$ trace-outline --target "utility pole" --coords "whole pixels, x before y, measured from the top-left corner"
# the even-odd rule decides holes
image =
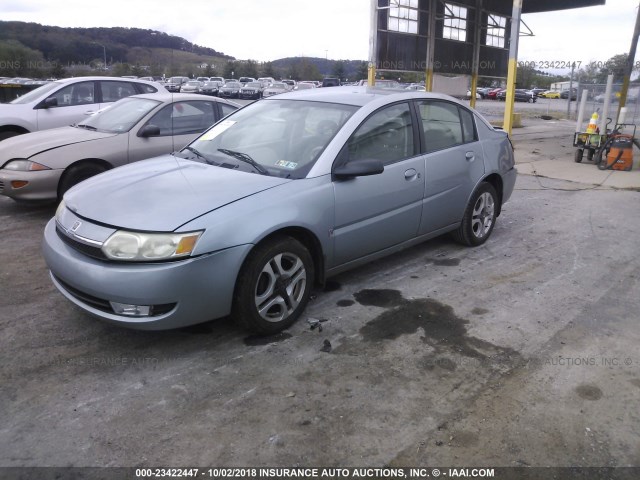
[[[619,101],[619,106],[616,118],[616,122],[620,115],[621,108],[625,106],[630,79],[631,74],[633,70],[634,61],[636,53],[638,41],[640,34],[640,7],[638,7],[636,22],[633,36],[624,74],[623,84]]]
[[[92,42],[95,44],[102,47],[103,48],[104,62],[104,66],[103,68],[106,72],[107,68],[106,51],[106,47],[103,45],[97,42]]]
[[[571,66],[571,72],[569,86],[568,94],[567,107],[567,119],[570,120],[572,94],[573,86],[573,79],[575,66],[575,62],[573,62]]]

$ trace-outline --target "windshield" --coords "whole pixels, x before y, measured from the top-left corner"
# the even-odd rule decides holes
[[[228,82],[223,86],[225,87],[234,88],[238,88],[242,86],[239,82]]]
[[[168,82],[169,83],[181,83],[183,77],[171,77]]]
[[[262,84],[258,82],[250,82],[245,85],[246,87],[261,88],[262,86]]]
[[[271,100],[263,102],[256,102],[238,111],[217,124],[188,146],[203,156],[207,162],[215,165],[287,178],[304,178],[337,132],[358,108],[350,105],[304,101],[286,100]],[[204,160],[185,151],[192,159],[199,161]],[[257,163],[259,168],[251,165],[250,161]],[[238,160],[239,155],[245,157],[243,161]]]
[[[161,102],[147,99],[129,97],[118,101],[108,108],[92,116],[77,125],[81,127],[108,133],[117,133],[129,131],[134,125]]]
[[[274,83],[269,87],[272,89],[286,89],[286,85],[283,83]]]
[[[12,104],[26,104],[39,99],[43,95],[52,91],[62,86],[62,84],[57,82],[52,82],[41,86],[21,96],[10,102]]]

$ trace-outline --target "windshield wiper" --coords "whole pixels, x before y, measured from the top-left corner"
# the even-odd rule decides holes
[[[211,161],[199,151],[195,148],[190,146],[186,146],[185,149],[188,150],[196,155],[196,156],[201,158],[207,162],[208,163],[213,164],[215,164]]]
[[[247,163],[254,167],[260,174],[266,175],[270,175],[268,171],[261,165],[248,155],[248,154],[231,150],[225,149],[220,149],[219,147],[218,151],[225,154]]]
[[[81,128],[93,131],[97,131],[97,128],[89,125],[83,124],[75,124],[71,126],[74,126],[78,128]]]

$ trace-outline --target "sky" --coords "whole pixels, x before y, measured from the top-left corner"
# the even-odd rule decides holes
[[[109,0],[96,9],[84,0],[66,0],[62,2],[47,0],[0,0],[0,19],[23,21],[65,27],[131,27],[152,29],[183,37],[193,43],[211,48],[236,58],[266,61],[293,56],[326,57],[330,59],[367,60],[369,48],[370,0],[192,0],[177,2],[138,0]],[[519,38],[519,60],[539,62],[581,62],[582,67],[588,62],[604,62],[614,55],[629,52],[639,0],[607,0],[605,6],[592,7],[554,12],[524,15],[523,19],[536,36]]]

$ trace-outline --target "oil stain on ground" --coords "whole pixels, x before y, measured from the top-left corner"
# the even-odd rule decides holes
[[[452,307],[432,299],[418,299],[408,300],[403,298],[401,292],[396,290],[383,289],[379,290],[363,290],[354,294],[356,301],[362,305],[382,307],[388,309],[359,329],[365,342],[379,342],[387,340],[394,340],[404,335],[414,334],[420,331],[424,334],[422,341],[435,349],[437,353],[449,352],[474,358],[486,358],[488,354],[503,356],[519,356],[518,352],[506,348],[498,347],[486,341],[468,335],[467,329],[468,321],[457,316]],[[456,366],[447,365],[448,369],[452,369]]]
[[[599,387],[593,385],[583,384],[575,388],[576,393],[583,399],[593,401],[599,400],[603,395],[603,393]]]
[[[355,302],[352,300],[348,299],[344,299],[336,302],[336,305],[340,307],[347,307],[352,306]]]

